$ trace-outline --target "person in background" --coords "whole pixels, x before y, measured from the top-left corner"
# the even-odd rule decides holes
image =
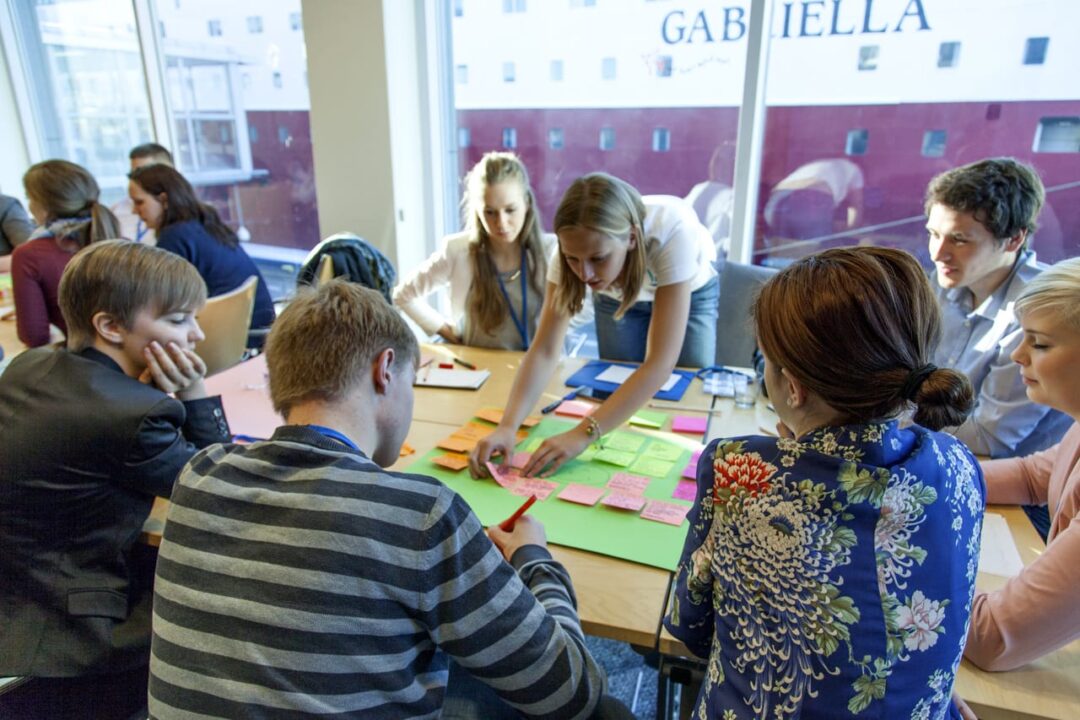
[[[862,215],[864,176],[858,165],[845,158],[826,158],[804,164],[776,184],[771,190],[763,212],[769,242],[776,244],[785,240],[808,240],[821,238],[855,227]]]
[[[983,462],[988,502],[998,504],[1047,505],[1051,522],[1046,551],[997,591],[976,593],[965,656],[984,670],[998,671],[1015,669],[1080,638],[1080,603],[1077,598],[1080,573],[1080,370],[1080,257],[1061,261],[1028,282],[1016,301],[1015,310],[1022,327],[1023,340],[1011,353],[1031,401],[1060,410],[1074,421],[1062,441],[1048,449],[1029,456]]]
[[[84,167],[64,160],[54,159],[35,164],[25,174],[23,180],[30,211],[39,226],[32,234],[29,240],[16,248],[12,255],[12,277],[18,338],[30,348],[47,344],[50,339],[50,322],[66,334],[67,327],[58,302],[58,290],[62,273],[75,252],[94,242],[119,237],[119,227],[116,219],[109,209],[98,202],[100,191],[96,180]]]
[[[274,306],[265,281],[257,267],[241,246],[235,233],[223,223],[214,208],[199,201],[191,184],[173,167],[158,163],[137,168],[130,173],[129,192],[135,211],[149,227],[157,232],[157,246],[177,254],[193,264],[205,281],[211,298],[238,288],[252,275],[258,277],[251,326],[252,331],[266,330],[275,318]],[[264,337],[262,332],[251,332],[248,339],[248,347],[261,347]]]
[[[447,686],[449,658],[527,717],[574,718],[587,716],[599,702],[605,677],[585,646],[568,574],[548,553],[542,524],[526,515],[508,533],[494,527],[485,533],[476,516],[455,492],[431,477],[384,470],[396,460],[411,423],[418,343],[402,318],[376,291],[337,278],[298,295],[278,318],[265,343],[271,399],[286,421],[267,442],[212,447],[194,457],[180,475],[165,524],[155,585],[150,691],[150,715],[161,720],[205,716],[456,717]],[[474,717],[502,717],[488,707]]]
[[[0,257],[6,257],[17,247],[28,240],[34,229],[34,224],[18,199],[4,194],[0,194]],[[7,270],[6,266],[0,270]]]
[[[113,205],[111,209],[120,223],[122,237],[138,242],[155,245],[157,237],[155,230],[149,227],[135,212],[130,196],[126,196]],[[140,167],[152,164],[163,164],[171,167],[175,166],[171,153],[162,145],[150,142],[135,146],[129,153],[130,166],[129,171],[133,171]]]
[[[543,234],[526,168],[514,153],[492,152],[485,154],[466,176],[462,207],[466,229],[443,239],[440,249],[394,289],[393,301],[429,335],[437,334],[450,343],[511,350],[527,350],[534,335],[543,302],[548,260],[555,247],[555,236]],[[452,315],[446,318],[425,301],[428,294],[449,287]]]
[[[965,642],[979,553],[985,489],[977,462],[962,443],[937,429],[960,422],[973,404],[971,385],[959,371],[935,367],[929,360],[940,337],[940,313],[924,270],[910,254],[888,247],[836,248],[796,261],[764,284],[753,311],[770,398],[780,418],[779,437],[750,436],[712,441],[699,459],[698,491],[664,626],[708,663],[695,717],[747,720],[751,718],[940,718],[951,708],[950,693]],[[913,406],[915,424],[904,427],[900,420]]]
[[[592,290],[600,357],[610,360],[644,361],[598,410],[572,429],[544,440],[522,472],[535,476],[547,467],[549,474],[585,450],[587,445],[628,420],[668,379],[675,364],[701,368],[715,362],[718,281],[714,264],[716,253],[712,237],[683,199],[669,196],[641,196],[630,184],[605,173],[592,173],[574,181],[564,195],[554,219],[560,249],[548,272],[548,288],[537,334],[514,381],[503,420],[495,431],[477,444],[470,457],[470,471],[477,477],[488,474],[485,464],[494,454],[511,455],[517,426],[531,410],[561,356],[563,339],[572,317],[582,309],[587,289]]]
[[[943,312],[943,340],[933,358],[934,363],[958,368],[969,377],[977,395],[975,410],[962,425],[950,430],[976,454],[998,458],[1025,455],[1058,443],[1071,421],[1066,415],[1046,406],[1030,402],[1021,377],[1009,357],[1024,339],[1012,306],[1023,290],[1043,269],[1030,245],[1046,192],[1033,168],[1010,158],[991,158],[950,170],[933,178],[925,195],[930,255],[935,267],[938,300]]]
[[[0,676],[31,676],[31,683],[0,697],[0,718],[128,718],[145,705],[150,643],[150,606],[155,551],[136,541],[156,496],[169,497],[179,470],[198,448],[230,438],[220,399],[208,397],[203,381],[205,366],[192,349],[203,337],[194,315],[206,300],[206,287],[191,264],[163,250],[123,240],[94,243],[71,258],[60,281],[59,300],[69,334],[66,348],[39,348],[17,355],[0,378],[0,614]]]

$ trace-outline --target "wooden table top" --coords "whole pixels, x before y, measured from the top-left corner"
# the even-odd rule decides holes
[[[668,571],[552,544],[550,549],[554,557],[566,566],[574,583],[583,628],[587,633],[648,648],[655,648],[671,575]],[[257,358],[207,379],[207,389],[213,394],[220,394],[233,431],[259,438],[268,438],[282,421],[273,411],[269,398],[264,358]],[[502,407],[506,397],[490,393],[422,388],[416,388],[416,410],[424,405],[429,412],[413,421],[406,441],[417,453],[400,458],[390,469],[399,470],[435,447],[436,443],[472,417],[474,410],[487,405]],[[488,363],[493,375],[484,386],[509,388],[510,369],[516,369],[521,354],[495,352],[454,347],[452,352],[471,362],[499,357],[501,364]],[[159,498],[145,526],[142,540],[153,545],[160,544],[168,502]]]

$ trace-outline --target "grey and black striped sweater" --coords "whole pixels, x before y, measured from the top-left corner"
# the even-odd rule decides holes
[[[153,718],[240,717],[278,718],[321,717],[438,718],[447,681],[447,654],[527,716],[569,718],[589,715],[603,690],[604,674],[585,648],[569,577],[542,547],[528,546],[515,553],[513,568],[503,560],[467,504],[450,489],[430,477],[384,471],[362,454],[306,427],[284,426],[269,441],[246,445],[214,445],[196,455],[181,473],[174,491],[156,571],[149,707]]]

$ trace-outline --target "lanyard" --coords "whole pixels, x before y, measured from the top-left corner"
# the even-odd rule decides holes
[[[328,427],[314,424],[310,424],[305,426],[320,433],[327,437],[338,441],[352,449],[359,451],[358,446],[347,437],[338,431]]]
[[[136,231],[136,235],[135,242],[141,243],[143,239],[147,234],[149,230],[148,225],[147,227],[141,219],[137,222]]]
[[[515,312],[500,274],[496,273],[500,289],[507,304],[511,318],[523,341],[523,350],[529,350],[529,342],[527,304],[527,284],[526,279],[527,271],[525,246],[523,242],[521,249],[521,262],[519,272],[522,302],[522,310],[520,319]]]

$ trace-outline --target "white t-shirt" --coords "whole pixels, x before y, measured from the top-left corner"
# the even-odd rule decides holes
[[[702,225],[693,209],[681,198],[664,195],[650,195],[642,198],[646,207],[646,214],[643,225],[645,237],[646,277],[635,302],[653,302],[656,288],[688,281],[692,292],[704,286],[717,274],[715,268],[716,252],[713,239],[709,231]],[[548,282],[558,285],[561,275],[561,262],[553,258],[548,267]],[[599,293],[621,301],[622,296],[620,288],[608,288]]]

